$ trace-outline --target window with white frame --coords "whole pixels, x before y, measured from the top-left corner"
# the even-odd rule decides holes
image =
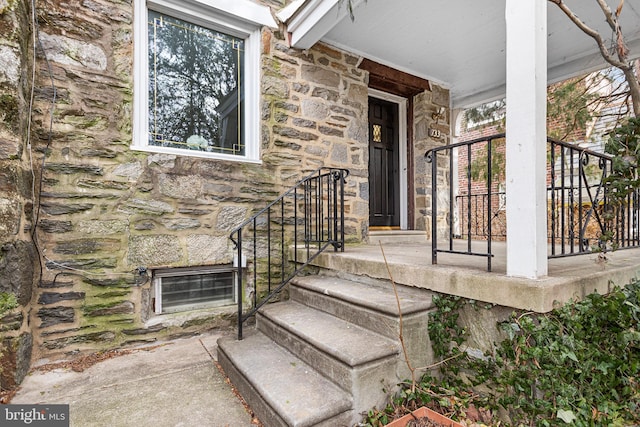
[[[236,302],[235,296],[236,270],[233,266],[215,266],[211,267],[176,268],[164,269],[158,269],[153,272],[154,294],[154,310],[156,314],[169,313],[233,304]]]
[[[161,153],[245,161],[259,161],[259,100],[260,26],[268,21],[264,14],[269,10],[248,0],[237,0],[230,2],[223,0],[196,0],[188,2],[175,0],[136,0],[134,103],[134,132],[132,148]]]

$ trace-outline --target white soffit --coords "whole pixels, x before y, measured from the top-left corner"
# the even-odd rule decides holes
[[[308,0],[291,13],[288,25],[293,46],[305,49],[310,47],[319,40],[383,64],[432,81],[450,89],[453,107],[464,107],[504,96],[506,57],[505,0],[370,0],[354,2],[354,22],[349,18],[345,0]],[[599,52],[594,40],[579,30],[554,4],[548,3],[548,77],[550,82],[556,81],[607,66]],[[627,0],[622,10],[620,22],[633,57],[640,57],[640,0]],[[589,25],[600,32],[610,42],[611,32],[595,0],[564,0],[567,5]],[[606,0],[613,10],[618,6],[620,0]]]

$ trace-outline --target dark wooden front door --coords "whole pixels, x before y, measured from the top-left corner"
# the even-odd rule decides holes
[[[399,166],[398,105],[394,103],[375,98],[369,98],[369,190],[370,226],[400,226]]]

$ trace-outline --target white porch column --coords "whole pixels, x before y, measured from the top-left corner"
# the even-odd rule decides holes
[[[507,275],[530,278],[537,278],[547,275],[546,200],[546,102],[547,66],[547,0],[506,0],[506,83],[507,103],[506,126],[506,160]]]

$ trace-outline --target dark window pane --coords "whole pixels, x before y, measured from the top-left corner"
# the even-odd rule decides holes
[[[244,40],[149,10],[148,24],[149,38],[149,145],[240,155],[245,155],[242,131],[243,117],[243,71]]]
[[[162,303],[163,311],[177,307],[197,305],[219,302],[233,302],[233,296],[234,272],[220,272],[214,273],[167,277],[162,277]]]

